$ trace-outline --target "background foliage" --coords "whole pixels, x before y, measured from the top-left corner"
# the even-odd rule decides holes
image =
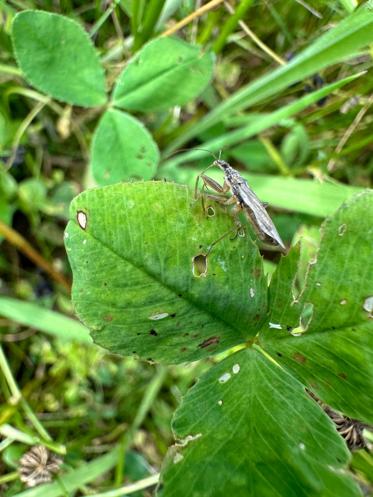
[[[282,411],[272,392],[282,392],[286,404],[299,403],[292,414],[277,418],[272,452],[283,446],[283,454],[265,465],[283,474],[289,467],[279,461],[305,460],[291,470],[298,476],[284,479],[278,495],[328,495],[331,487],[341,496],[361,495],[355,482],[334,474],[348,463],[363,492],[369,494],[373,468],[372,456],[364,450],[355,452],[351,463],[343,441],[334,437],[334,426],[304,392],[295,378],[315,389],[322,399],[351,416],[371,423],[369,356],[371,352],[364,301],[372,295],[370,274],[363,275],[371,257],[370,194],[351,197],[370,186],[373,170],[371,136],[373,10],[370,2],[359,7],[353,1],[315,2],[310,6],[292,2],[215,2],[218,7],[197,16],[198,3],[187,1],[119,1],[108,3],[28,1],[1,3],[0,64],[0,234],[1,238],[0,355],[0,486],[3,496],[97,495],[128,482],[151,478],[144,486],[152,489],[172,438],[170,417],[195,379],[207,371],[187,394],[173,421],[178,438],[204,434],[167,454],[163,495],[184,493],[181,483],[191,478],[209,496],[211,476],[198,474],[211,446],[204,439],[228,442],[217,461],[232,453],[234,467],[242,463],[234,458],[238,439],[258,448],[254,459],[244,459],[244,464],[258,466],[268,452],[259,436],[244,429],[232,435],[230,426],[240,429],[252,397],[260,404],[251,414],[263,432],[274,421],[262,405]],[[268,322],[297,328],[299,309],[312,302],[313,329],[295,345],[286,330],[263,329],[260,345],[286,369],[282,373],[256,348],[209,359],[210,353],[223,350],[253,336],[263,322],[266,302],[265,277],[238,279],[243,260],[253,271],[259,264],[259,255],[250,241],[223,242],[214,250],[215,271],[220,290],[206,279],[192,282],[191,299],[181,298],[169,313],[178,317],[151,322],[154,333],[138,338],[144,327],[135,308],[130,316],[135,336],[112,343],[100,330],[102,313],[106,315],[105,329],[111,330],[113,298],[122,298],[123,282],[137,276],[128,261],[142,261],[139,249],[144,240],[172,259],[175,246],[181,259],[189,260],[190,241],[194,236],[204,248],[227,227],[228,219],[220,210],[213,220],[202,218],[196,206],[190,210],[181,187],[159,183],[154,187],[113,185],[121,180],[163,178],[192,186],[197,173],[212,162],[205,152],[191,149],[199,146],[219,153],[241,170],[260,197],[276,208],[270,212],[287,244],[303,236],[303,245],[282,262],[273,278],[269,296],[272,312]],[[40,441],[54,453],[65,455],[62,474],[53,485],[26,490],[19,478],[20,456]],[[98,342],[115,352],[136,353],[149,362],[109,354],[93,344],[86,328],[75,320],[69,293],[71,275],[62,237],[73,197],[96,184],[110,187],[81,195],[73,202],[66,246],[76,278],[75,305]],[[99,292],[101,245],[89,243],[106,226],[99,242],[124,253],[130,239],[134,242],[125,267],[110,253],[102,270],[118,294]],[[321,222],[349,198],[346,207],[324,225],[324,245],[299,305],[291,306],[294,288],[303,283],[307,262],[315,256]],[[219,341],[212,340],[209,328],[192,338],[183,335],[176,344],[173,331],[179,315],[194,315],[185,334],[204,323],[206,310],[218,321]],[[322,438],[315,441],[301,430],[289,431],[288,417],[314,423]],[[150,293],[133,292],[141,306],[153,295],[166,302],[170,295],[156,281]],[[82,232],[76,224],[76,211],[87,209],[101,218]],[[192,280],[190,266],[167,285],[183,290]],[[240,300],[241,286],[253,288],[255,297],[248,308]],[[120,217],[122,198],[136,206],[129,221]],[[279,260],[274,253],[265,253],[265,271],[272,274]],[[150,363],[154,358],[173,363],[202,359],[189,365],[167,367]],[[194,12],[194,17],[170,37],[166,30]],[[246,485],[246,472],[236,473],[228,487]],[[86,288],[92,288],[93,311],[86,315]],[[272,495],[259,478],[250,484],[264,495]],[[95,271],[80,264],[88,249]],[[133,239],[137,216],[148,221]],[[231,377],[227,386],[216,381],[229,370]],[[323,451],[322,437],[334,441],[329,451]],[[301,444],[312,446],[311,457],[302,455]],[[203,415],[210,404],[215,425]],[[204,308],[197,311],[192,298],[202,300]],[[324,309],[332,293],[334,311]],[[107,212],[119,212],[114,226]],[[221,182],[221,174],[211,171],[211,176]],[[242,393],[242,402],[229,409]],[[227,494],[223,481],[217,488]],[[238,375],[231,369],[240,363]],[[340,332],[337,340],[332,325]],[[136,495],[150,495],[150,489]]]

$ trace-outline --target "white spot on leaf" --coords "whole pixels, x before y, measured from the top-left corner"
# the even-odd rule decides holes
[[[281,324],[273,323],[269,322],[269,328],[278,329],[280,329],[281,331],[282,327]]]
[[[201,437],[202,437],[202,433],[199,433],[195,435],[189,435],[187,436],[183,439],[177,442],[175,445],[179,447],[184,447],[189,443],[196,440]]]
[[[296,327],[298,328],[295,328],[290,332],[292,336],[297,337],[302,336],[303,332],[304,334],[304,329],[303,331],[300,327]]]
[[[220,258],[218,259],[218,263],[223,271],[226,272],[227,272],[227,269],[225,260],[224,260]]]
[[[345,233],[347,228],[346,224],[343,224],[338,227],[338,234],[339,236],[343,236]]]
[[[373,318],[373,296],[369,296],[371,297],[366,298],[363,305],[363,309],[367,312],[370,318]]]
[[[301,450],[305,450],[305,444],[304,443],[300,443],[299,446],[299,447]]]
[[[225,373],[220,377],[218,381],[223,384],[230,380],[231,379],[231,375],[228,371],[227,373]]]
[[[64,237],[66,240],[69,236],[69,233],[67,232],[64,233]]]
[[[342,299],[340,302],[340,305],[346,305],[347,304],[347,300],[346,299]]]
[[[234,364],[232,368],[233,375],[234,374],[238,374],[240,370],[240,368],[239,364]]]
[[[255,294],[255,290],[254,288],[250,288],[249,290],[249,294],[251,298],[254,298]]]
[[[148,319],[157,321],[165,318],[169,316],[169,313],[165,312],[164,313],[160,313],[149,316],[149,318]]]
[[[223,401],[221,400],[219,400],[218,403],[219,406],[222,406],[223,405]]]
[[[77,221],[80,227],[84,230],[86,229],[87,225],[87,216],[85,212],[80,210],[80,211],[77,212]]]
[[[82,243],[83,243],[84,246],[87,242],[87,239],[84,239]]]
[[[183,460],[184,458],[184,456],[182,454],[178,453],[176,453],[173,459],[173,463],[176,464]]]

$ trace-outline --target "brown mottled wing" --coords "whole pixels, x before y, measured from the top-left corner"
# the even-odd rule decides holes
[[[263,234],[284,249],[286,248],[275,226],[261,202],[245,181],[239,185],[240,195],[245,206],[248,209],[250,218],[260,233]]]

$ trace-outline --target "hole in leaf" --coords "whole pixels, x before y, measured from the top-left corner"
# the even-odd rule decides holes
[[[165,318],[169,316],[170,315],[166,312],[162,312],[155,314],[148,317],[148,319],[153,320],[160,320]]]
[[[215,210],[212,206],[208,206],[207,211],[207,215],[208,217],[212,217],[215,216]]]
[[[86,229],[87,225],[87,215],[84,211],[80,210],[77,212],[76,218],[77,216],[77,221],[80,227],[84,230]]]
[[[194,276],[197,277],[206,277],[207,273],[207,255],[203,254],[199,254],[195,256],[194,256],[192,260],[192,271]]]

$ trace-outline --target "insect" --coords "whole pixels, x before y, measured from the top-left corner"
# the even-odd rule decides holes
[[[275,226],[266,210],[266,204],[262,203],[251,189],[245,179],[228,162],[216,158],[210,167],[215,166],[219,167],[224,173],[224,182],[223,186],[210,177],[204,174],[206,170],[197,177],[195,189],[195,194],[197,197],[198,182],[201,177],[205,188],[210,188],[219,194],[207,194],[207,197],[224,205],[231,205],[235,204],[234,213],[243,212],[262,241],[278,248],[282,251],[286,253],[286,248]],[[228,198],[224,195],[231,190],[232,196]]]

